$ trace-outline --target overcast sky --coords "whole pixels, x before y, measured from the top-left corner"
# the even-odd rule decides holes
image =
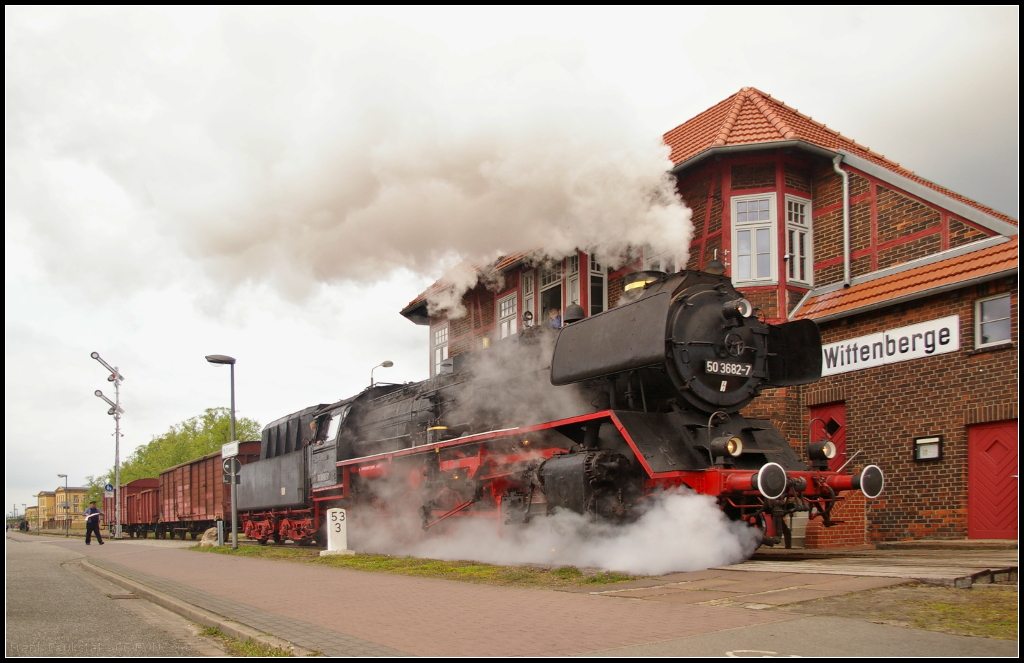
[[[113,391],[89,353],[96,350],[125,374],[122,458],[169,426],[229,400],[229,371],[205,363],[207,353],[235,355],[238,413],[266,423],[300,408],[349,396],[368,384],[371,367],[387,359],[396,363],[374,375],[393,382],[427,377],[427,333],[397,313],[459,257],[485,257],[538,242],[634,241],[646,231],[685,241],[688,213],[669,203],[649,205],[666,165],[660,135],[746,86],[755,87],[938,183],[1016,217],[1018,213],[1018,8],[673,9],[291,9],[251,10],[5,9],[6,511],[35,503],[32,494],[62,485],[58,472],[79,484],[114,464],[113,421],[93,390]]]

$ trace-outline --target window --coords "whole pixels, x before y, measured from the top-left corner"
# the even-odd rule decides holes
[[[809,285],[813,282],[811,211],[810,201],[786,195],[786,266],[788,280]]]
[[[532,322],[526,326],[537,323],[536,316],[534,290],[535,278],[534,272],[530,271],[522,274],[522,289],[524,316],[527,311],[531,314]]]
[[[434,376],[439,375],[442,362],[448,358],[448,348],[449,326],[447,322],[432,329],[432,364]]]
[[[562,315],[562,263],[560,262],[544,267],[540,269],[540,297],[541,319],[537,324],[552,325],[554,320],[560,320]]]
[[[769,282],[775,280],[775,227],[774,220],[775,194],[763,194],[754,196],[733,197],[732,202],[734,223],[732,233],[733,246],[732,255],[732,275],[734,282]]]
[[[607,271],[591,256],[589,260],[590,285],[589,300],[590,308],[589,315],[595,315],[604,311],[607,307]]]
[[[577,253],[566,258],[566,272],[567,276],[566,283],[566,305],[575,304],[580,304],[580,297],[579,254]]]
[[[503,339],[517,333],[517,295],[514,293],[498,301],[498,338]]]
[[[977,301],[975,312],[975,331],[976,347],[983,347],[1003,343],[1011,340],[1010,295],[1006,294]]]
[[[561,264],[556,264],[543,267],[540,271],[541,290],[544,290],[551,286],[560,284],[562,273]]]

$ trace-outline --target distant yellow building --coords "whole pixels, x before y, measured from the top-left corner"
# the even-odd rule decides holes
[[[51,491],[42,491],[36,495],[37,499],[37,521],[39,524],[39,528],[48,528],[55,527],[55,509],[56,499],[55,492]]]
[[[55,505],[53,516],[54,526],[58,528],[84,528],[84,518],[82,514],[87,505],[85,501],[88,487],[59,487],[54,491]]]

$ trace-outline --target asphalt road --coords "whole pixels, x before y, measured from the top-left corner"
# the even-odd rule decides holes
[[[125,595],[126,591],[82,571],[77,562],[81,555],[63,547],[46,543],[46,539],[28,542],[6,538],[6,656],[62,657],[79,656],[182,656],[225,655],[212,642],[197,636],[198,629],[180,617],[141,599],[113,599],[109,595]]]
[[[813,657],[824,659],[855,656],[884,659],[890,657],[1018,657],[1018,643],[1013,641],[955,635],[926,631],[839,617],[809,617],[801,619],[733,629],[644,645],[621,648],[587,654],[592,657]]]

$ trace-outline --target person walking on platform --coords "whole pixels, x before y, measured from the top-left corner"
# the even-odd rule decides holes
[[[96,501],[91,501],[89,506],[83,513],[86,519],[86,545],[90,545],[91,536],[94,532],[99,545],[103,545],[104,543],[101,537],[100,530],[100,516],[104,514],[96,507]]]

